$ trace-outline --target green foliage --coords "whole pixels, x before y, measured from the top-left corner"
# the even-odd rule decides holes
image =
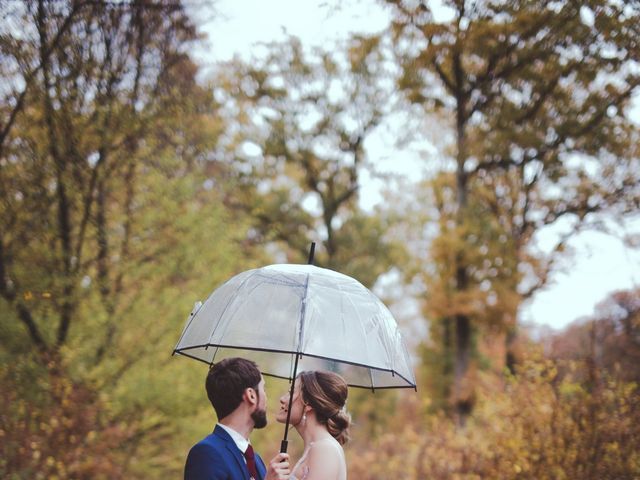
[[[22,98],[18,81],[12,97],[3,103],[0,191],[0,334],[4,364],[16,367],[2,372],[3,403],[12,405],[3,418],[3,478],[141,478],[161,470],[177,476],[182,467],[186,447],[202,437],[202,412],[209,412],[201,387],[202,379],[194,365],[169,357],[191,305],[233,274],[252,265],[262,254],[244,242],[248,222],[223,208],[222,166],[207,162],[206,152],[216,145],[222,122],[212,113],[212,94],[195,84],[196,67],[183,52],[194,37],[193,26],[178,3],[155,5],[96,3],[72,5],[46,2],[18,11],[11,21],[22,22],[28,33],[7,52],[15,58],[41,53],[14,74],[24,79]]]

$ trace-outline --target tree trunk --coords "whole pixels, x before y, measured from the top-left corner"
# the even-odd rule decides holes
[[[454,59],[454,84],[456,88],[456,135],[457,147],[456,164],[457,210],[456,223],[460,231],[464,231],[464,227],[466,216],[468,189],[467,181],[468,177],[465,166],[467,156],[465,127],[467,120],[467,96],[464,85],[464,73],[462,65],[460,52],[456,52]],[[471,354],[471,345],[472,327],[471,320],[468,315],[458,314],[455,318],[454,395],[454,405],[456,420],[459,425],[464,425],[466,419],[472,409],[472,401],[466,380]],[[456,252],[456,270],[455,287],[457,292],[464,292],[468,286],[468,280],[467,269],[462,252]]]

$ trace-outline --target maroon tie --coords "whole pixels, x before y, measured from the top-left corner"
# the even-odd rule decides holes
[[[245,458],[247,463],[248,470],[251,478],[255,480],[260,480],[256,467],[254,450],[250,444],[244,453]]]

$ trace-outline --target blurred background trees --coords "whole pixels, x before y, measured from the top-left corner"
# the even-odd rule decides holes
[[[513,345],[519,303],[545,284],[570,235],[601,222],[602,214],[620,216],[637,211],[639,194],[638,129],[624,111],[640,81],[637,70],[632,67],[638,59],[637,11],[596,3],[522,1],[501,2],[448,2],[454,13],[451,22],[436,22],[430,9],[404,1],[393,2],[396,14],[392,27],[403,72],[398,86],[429,115],[437,114],[451,128],[450,161],[434,180],[434,195],[440,219],[431,259],[440,265],[425,281],[428,293],[427,310],[442,338],[442,355],[453,358],[451,400],[461,420],[473,406],[472,377],[478,348],[474,332],[487,328],[504,333],[509,367],[513,367]],[[560,221],[570,226],[549,257],[531,251],[537,230]]]
[[[220,103],[221,113],[229,128],[229,143],[224,145],[226,161],[235,165],[237,188],[226,202],[230,208],[245,212],[253,219],[251,242],[258,244],[274,243],[286,262],[306,258],[311,241],[322,240],[315,258],[315,264],[356,276],[365,285],[372,286],[376,279],[403,257],[403,244],[385,234],[390,225],[384,215],[369,215],[358,203],[361,171],[368,161],[365,143],[388,109],[386,90],[393,86],[389,81],[390,73],[385,71],[385,53],[379,46],[379,38],[352,38],[342,52],[306,51],[298,39],[291,37],[287,43],[269,45],[265,58],[255,58],[249,63],[232,61],[223,66],[213,80],[214,94]]]
[[[437,21],[428,3],[387,1],[392,21],[387,31],[375,36],[356,35],[332,49],[307,49],[297,38],[267,45],[249,62],[239,59],[216,64],[206,81],[190,53],[201,41],[189,6],[179,1],[1,1],[0,50],[0,399],[0,475],[7,478],[131,478],[180,477],[187,449],[215,423],[202,386],[206,369],[168,356],[192,304],[238,271],[272,262],[305,262],[311,240],[319,242],[316,264],[351,274],[391,302],[417,295],[429,336],[414,339],[419,392],[352,393],[349,407],[355,419],[354,442],[346,451],[352,478],[634,478],[640,475],[638,382],[640,289],[617,292],[603,300],[593,317],[547,336],[530,333],[516,322],[522,302],[547,284],[572,235],[587,228],[608,230],[611,221],[637,213],[639,198],[638,126],[627,115],[638,86],[639,7],[636,3],[527,1],[444,2],[453,13],[449,21]],[[373,170],[370,139],[398,113],[420,126],[400,135],[434,146],[428,177],[417,192],[387,192],[387,201],[373,209],[361,206],[363,178]],[[256,431],[255,443],[267,458],[278,449],[281,430]],[[551,254],[536,249],[537,234],[547,226],[561,227]],[[268,386],[272,404],[287,384],[275,381]],[[415,330],[399,309],[406,332]]]
[[[169,333],[179,327],[183,313],[177,301],[193,279],[207,277],[217,284],[253,255],[242,248],[243,221],[221,208],[220,193],[206,184],[209,173],[201,161],[219,133],[211,92],[195,83],[197,68],[186,53],[196,39],[195,28],[179,2],[52,2],[4,3],[8,16],[2,35],[3,76],[8,80],[3,92],[1,183],[0,293],[2,297],[2,377],[7,397],[3,476],[13,473],[21,478],[97,478],[130,477],[156,463],[169,464],[172,451],[156,442],[176,433],[166,423],[180,414],[165,383],[170,377],[148,373],[167,362],[172,347]],[[74,461],[74,451],[86,455],[94,446],[100,467],[94,471],[90,458]],[[130,462],[142,445],[156,450],[140,455],[147,460]],[[176,323],[157,320],[168,314]]]

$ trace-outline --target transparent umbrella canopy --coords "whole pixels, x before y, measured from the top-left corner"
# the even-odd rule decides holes
[[[202,303],[198,302],[189,316],[174,352],[211,365],[226,357],[242,356],[256,361],[264,374],[291,380],[295,377],[298,371],[323,369],[339,373],[350,386],[372,389],[397,388],[417,388],[408,353],[395,320],[389,310],[373,293],[352,277],[312,265],[276,264],[243,272],[233,277],[218,288]]]

